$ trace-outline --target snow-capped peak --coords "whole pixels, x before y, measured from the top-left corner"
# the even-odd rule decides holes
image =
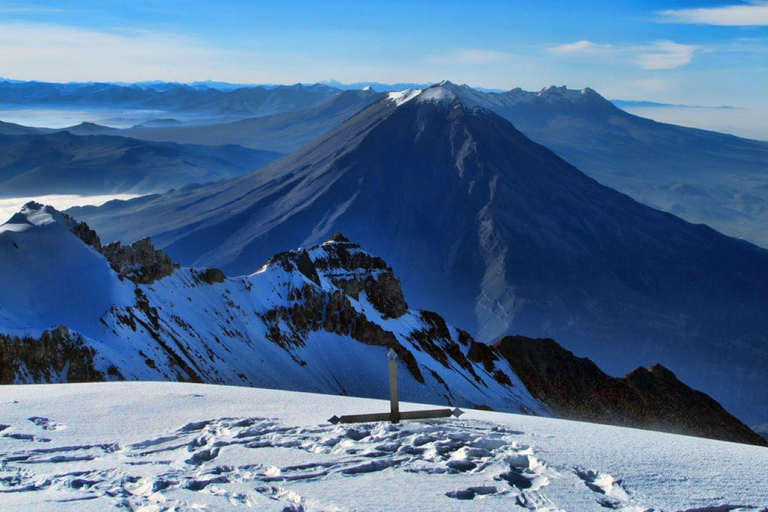
[[[362,87],[361,91],[368,91],[372,90],[371,86],[369,85]]]
[[[589,88],[585,88],[580,90],[573,89],[569,89],[565,86],[556,86],[552,85],[544,88],[538,93],[535,95],[541,98],[563,100],[573,102],[579,101],[588,96],[601,97],[595,91]]]
[[[445,81],[435,86],[433,86],[423,91],[419,96],[417,100],[418,103],[429,102],[443,104],[451,104],[457,99],[457,95],[446,85],[450,82]]]
[[[7,231],[14,232],[21,232],[36,227],[40,227],[52,224],[58,222],[62,223],[67,229],[72,229],[74,223],[70,217],[60,212],[51,206],[45,205],[32,201],[25,203],[19,212],[15,214],[6,222],[0,226],[0,234]]]
[[[387,94],[387,100],[393,102],[397,107],[411,100],[421,94],[422,90],[418,89],[406,89],[406,90],[395,92],[391,92]]]

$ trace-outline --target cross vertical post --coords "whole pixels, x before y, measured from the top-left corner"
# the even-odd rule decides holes
[[[401,413],[399,409],[397,354],[394,349],[390,349],[387,354],[389,361],[390,413],[381,413],[361,414],[337,416],[335,415],[328,421],[334,425],[338,424],[389,421],[394,424],[398,423],[402,420],[418,420],[455,417],[461,416],[464,412],[457,408],[451,409],[439,409],[408,411]]]
[[[399,404],[397,366],[397,353],[391,348],[387,355],[389,359],[389,376],[390,398],[391,420],[392,423],[399,423],[400,419]]]

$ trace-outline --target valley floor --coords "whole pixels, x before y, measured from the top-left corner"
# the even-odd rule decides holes
[[[237,509],[250,507],[260,510],[606,510],[768,510],[768,449],[764,448],[622,428],[509,414],[469,411],[458,420],[332,426],[325,420],[333,415],[388,411],[388,402],[373,400],[236,387],[149,382],[129,383],[0,386],[0,510],[101,510],[114,507],[141,510]],[[420,406],[403,403],[403,411]]]

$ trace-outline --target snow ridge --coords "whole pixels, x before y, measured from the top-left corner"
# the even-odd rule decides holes
[[[338,233],[321,246],[274,255],[259,271],[248,276],[228,278],[218,269],[174,268],[148,279],[138,260],[126,257],[121,260],[135,266],[130,273],[116,272],[104,256],[64,227],[85,226],[41,206],[24,213],[31,229],[0,233],[1,246],[19,248],[0,252],[0,288],[14,273],[26,276],[0,295],[0,334],[35,337],[63,325],[82,342],[93,360],[86,369],[107,379],[191,381],[378,397],[387,395],[386,351],[394,348],[401,360],[401,396],[406,399],[462,406],[489,406],[493,409],[549,415],[547,408],[532,398],[506,362],[499,359],[474,362],[470,355],[476,342],[467,333],[449,325],[437,314],[409,309],[398,280],[383,259],[371,255]],[[21,360],[15,370],[15,382],[43,382],[57,371],[29,373]],[[72,282],[82,283],[77,295],[92,297],[92,301],[68,301]],[[43,267],[46,275],[60,277],[34,281],[34,290],[26,281]],[[45,310],[32,307],[39,296],[48,297]],[[141,248],[152,255],[151,241],[143,240]]]

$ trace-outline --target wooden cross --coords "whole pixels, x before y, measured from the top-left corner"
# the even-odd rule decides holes
[[[402,420],[410,420],[455,417],[461,416],[464,412],[458,408],[450,409],[439,409],[408,411],[400,412],[399,408],[397,353],[391,348],[387,354],[389,362],[390,413],[378,413],[351,415],[344,415],[340,417],[335,415],[328,421],[333,424],[389,421],[392,423],[398,423]]]

